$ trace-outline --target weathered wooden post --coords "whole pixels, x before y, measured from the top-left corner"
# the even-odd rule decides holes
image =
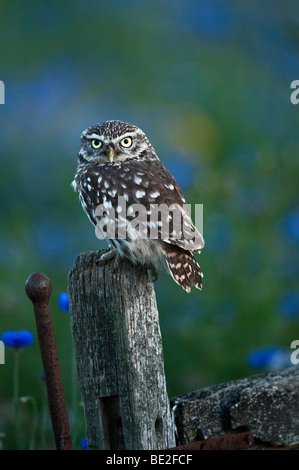
[[[171,416],[165,378],[161,336],[154,287],[145,272],[123,261],[116,270],[114,259],[101,266],[96,263],[102,252],[88,252],[78,256],[69,275],[69,291],[72,332],[76,358],[78,379],[85,411],[88,449],[119,450],[123,449],[150,450],[168,449],[175,446],[174,425]]]

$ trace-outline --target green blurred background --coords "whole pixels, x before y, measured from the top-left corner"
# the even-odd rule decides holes
[[[36,334],[33,310],[24,290],[25,281],[32,272],[41,271],[51,278],[53,286],[51,308],[75,443],[79,449],[84,432],[82,406],[73,382],[72,349],[68,314],[61,311],[57,302],[58,294],[67,290],[68,272],[79,252],[106,248],[106,244],[98,240],[70,184],[75,172],[80,133],[87,127],[103,120],[118,119],[134,123],[145,131],[162,161],[177,178],[189,203],[202,203],[204,207],[204,234],[206,245],[198,259],[205,275],[203,290],[187,294],[163,273],[155,284],[160,317],[169,397],[214,384],[290,365],[291,342],[299,337],[299,107],[290,103],[291,82],[299,78],[299,4],[295,1],[175,0],[139,1],[135,0],[13,1],[3,0],[0,5],[0,78],[5,84],[5,105],[0,105],[1,222],[0,245],[0,334],[8,330],[28,330]],[[35,344],[23,350],[21,356],[20,395],[33,395],[37,401],[39,418],[36,448],[53,447],[49,419],[45,417],[45,439],[41,441],[40,431],[42,424],[45,394],[37,337]],[[0,439],[4,448],[15,448],[12,400],[14,350],[6,348],[6,365],[0,365]],[[22,407],[22,429],[25,445],[32,420],[31,407],[25,403]]]

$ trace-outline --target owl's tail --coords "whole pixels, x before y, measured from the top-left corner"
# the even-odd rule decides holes
[[[200,267],[191,252],[174,245],[164,244],[163,251],[165,259],[169,272],[177,284],[178,284],[185,290],[189,293],[193,285],[197,288],[201,290],[202,288],[202,281],[203,275]]]

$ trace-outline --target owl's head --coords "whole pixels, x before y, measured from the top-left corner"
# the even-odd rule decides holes
[[[142,158],[143,154],[149,151],[155,155],[155,153],[151,145],[142,130],[136,126],[120,121],[114,120],[103,122],[88,128],[81,133],[81,148],[78,157],[79,163],[117,164],[133,158]]]

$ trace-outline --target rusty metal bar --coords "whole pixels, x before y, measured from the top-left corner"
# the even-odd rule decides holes
[[[48,277],[41,273],[32,273],[26,281],[25,287],[26,293],[33,304],[36,323],[41,355],[45,375],[49,406],[54,436],[57,450],[72,450],[72,444],[68,416],[63,387],[60,368],[49,303],[52,290],[52,286]]]
[[[180,450],[184,451],[199,450],[244,450],[250,448],[254,442],[254,438],[251,432],[243,432],[239,433],[211,438],[204,440],[195,441],[184,445],[181,445],[171,449],[172,450]]]

